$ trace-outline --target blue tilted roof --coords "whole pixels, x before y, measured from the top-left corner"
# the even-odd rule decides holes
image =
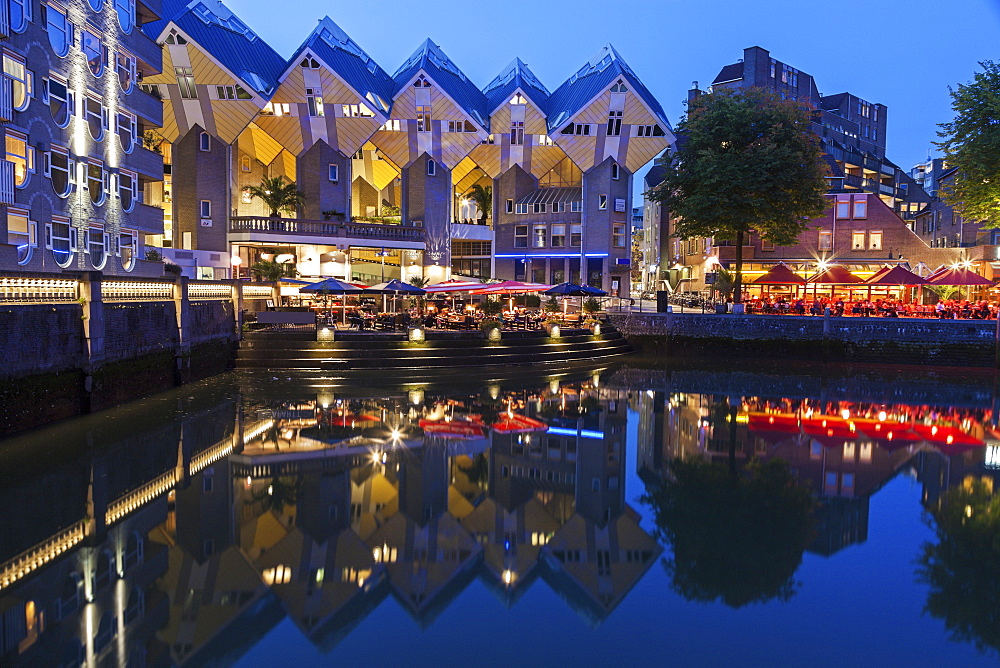
[[[368,98],[375,110],[387,116],[391,107],[395,84],[392,78],[334,22],[328,17],[323,17],[316,28],[288,61],[289,66],[296,66],[304,53],[309,50],[319,58],[362,96]]]
[[[442,88],[464,111],[484,128],[488,129],[489,123],[486,97],[443,52],[432,40],[427,39],[393,75],[395,86],[393,97],[405,86],[409,84],[411,78],[421,69],[429,75],[434,83]]]
[[[250,87],[265,98],[272,94],[285,67],[286,61],[219,0],[163,0],[163,19],[145,25],[142,30],[153,39],[159,38],[167,23],[172,22],[201,47]]]
[[[639,96],[650,109],[665,126],[665,130],[671,129],[661,106],[612,46],[608,43],[585,65],[560,86],[549,98],[547,114],[549,131],[552,133],[580,111],[601,92],[620,78],[628,83],[629,90]]]
[[[506,68],[482,90],[487,99],[487,110],[492,113],[509,99],[518,88],[544,113],[550,93],[525,64],[519,58],[515,58]]]

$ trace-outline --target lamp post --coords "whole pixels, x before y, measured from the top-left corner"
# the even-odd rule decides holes
[[[383,247],[377,254],[381,259],[381,282],[384,283],[385,281],[384,273],[385,267],[385,257],[391,253]]]

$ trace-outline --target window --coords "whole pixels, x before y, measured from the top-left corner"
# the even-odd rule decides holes
[[[305,57],[300,63],[300,67],[308,69],[319,69],[320,65],[316,59],[309,57]]]
[[[226,85],[224,86],[216,86],[217,98],[221,100],[250,100],[253,98],[252,94],[247,91],[239,85]]]
[[[71,42],[71,27],[66,15],[53,5],[44,5],[46,21],[46,27],[50,44],[57,55],[64,58],[68,53]]]
[[[87,188],[92,202],[96,205],[102,204],[105,198],[107,173],[105,171],[102,163],[96,162],[89,162],[87,165]]]
[[[210,135],[206,132],[201,132],[199,136],[199,151],[209,151],[211,147],[211,142]]]
[[[99,77],[103,73],[104,65],[104,56],[105,50],[99,38],[88,30],[81,31],[81,48],[87,60],[89,69],[95,76]]]
[[[427,132],[431,131],[431,106],[419,105],[416,108],[417,132]]]
[[[180,91],[180,97],[183,99],[197,99],[198,95],[193,75],[192,68],[188,67],[174,67],[175,75]]]
[[[570,229],[570,247],[580,248],[582,242],[582,224],[571,224]]]
[[[850,219],[850,195],[837,195],[836,204],[836,219]]]
[[[607,210],[608,197],[606,194],[599,194],[598,199],[598,210]]]
[[[775,59],[770,59],[770,77],[772,78],[776,78],[776,63]]]
[[[380,131],[401,131],[401,122],[397,119],[387,121],[384,125],[379,128]]]
[[[135,263],[137,250],[137,232],[123,229],[118,236],[117,253],[120,259],[123,270],[130,271],[135,267]]]
[[[51,250],[53,258],[59,266],[66,267],[71,263],[72,259],[71,236],[71,229],[68,219],[60,217],[53,217],[53,221],[46,226],[46,247]]]
[[[100,99],[96,98],[86,97],[84,105],[84,116],[89,128],[90,134],[95,140],[99,141],[103,138],[105,122],[104,121],[104,111],[101,105]]]
[[[609,114],[607,128],[607,136],[619,136],[621,132],[622,117],[623,113],[622,111],[610,111]]]
[[[852,250],[865,250],[865,231],[856,231],[852,233]]]
[[[339,165],[335,164],[328,164],[328,180],[335,183],[339,181]]]
[[[367,118],[374,117],[374,113],[365,104],[344,104],[342,107],[342,117]]]
[[[511,121],[510,140],[510,145],[523,145],[524,141],[524,121]]]
[[[204,219],[210,219],[212,214],[212,206],[210,200],[201,200],[199,208],[200,217]]]
[[[124,33],[130,33],[134,25],[135,9],[135,0],[114,0],[114,6],[117,13],[119,24]]]
[[[649,125],[645,126],[637,126],[637,136],[642,137],[664,136],[664,133],[662,129],[659,125]]]
[[[575,201],[571,202],[570,211],[573,212],[582,212],[582,200],[580,201]]]
[[[290,103],[267,102],[261,111],[261,115],[272,115],[278,117],[291,115]]]
[[[547,226],[544,224],[536,224],[533,226],[532,241],[532,248],[545,248],[547,239]]]
[[[513,199],[506,199],[505,212],[509,214],[514,212],[514,203]]]
[[[833,243],[832,232],[828,231],[819,231],[818,250],[823,251],[833,251]]]
[[[35,155],[35,149],[27,144],[27,136],[8,129],[6,137],[6,159],[14,164],[14,178],[16,187],[22,187],[26,184],[30,174],[35,171],[34,159]]]
[[[545,213],[547,208],[546,204],[543,202],[536,202],[531,205],[532,212],[537,214],[541,213]]]
[[[626,227],[624,223],[614,223],[612,227],[612,246],[616,248],[626,248]]]
[[[514,229],[514,248],[528,248],[528,225],[517,225]]]
[[[120,86],[123,91],[127,93],[131,91],[136,77],[136,61],[134,56],[123,51],[118,51],[116,58],[116,68]],[[197,97],[194,92],[193,76],[190,81],[190,85],[192,92],[192,97]],[[180,83],[180,77],[178,77],[178,83]],[[187,73],[190,74],[189,68]]]
[[[552,247],[564,247],[566,239],[565,235],[566,233],[566,227],[564,223],[559,223],[557,224],[553,224],[551,228],[551,243]]]
[[[853,217],[856,219],[865,219],[867,216],[867,195],[855,195],[853,201]]]
[[[550,206],[551,206],[551,213],[564,213],[566,210],[566,206],[565,202],[552,202]]]
[[[517,203],[515,206],[515,214],[527,214],[529,211],[529,205],[526,203]]]
[[[11,29],[15,32],[21,32],[26,29],[28,21],[32,18],[32,0],[10,0],[9,5],[9,16]]]
[[[29,212],[25,209],[19,209],[9,208],[7,215],[7,244],[17,247],[18,264],[25,264],[30,260],[33,248],[37,245],[36,230],[36,224],[29,220]]]
[[[116,120],[117,128],[117,132],[121,146],[125,153],[131,152],[137,140],[137,123],[136,118],[132,113],[119,111]]]
[[[122,170],[118,173],[118,194],[123,212],[131,212],[138,197],[138,182],[137,177],[134,173]]]
[[[761,240],[761,249],[764,251],[771,251],[775,250],[775,244],[767,239],[762,237]]]
[[[612,163],[611,168],[611,176],[612,180],[620,180],[620,166],[616,163]]]
[[[869,241],[868,246],[870,250],[882,250],[882,236],[883,236],[881,231],[870,231],[868,238]]]
[[[436,176],[436,162],[433,160],[427,160],[427,176]]]
[[[33,77],[31,71],[27,69],[23,60],[5,52],[3,56],[3,71],[12,82],[12,99],[14,110],[21,111],[27,108],[30,99],[33,93]]]
[[[325,114],[323,103],[322,92],[319,88],[306,88],[306,98],[308,111],[308,115],[312,117],[323,117]]]
[[[421,76],[414,81],[413,86],[418,88],[423,87],[427,88],[431,87],[431,83]]]
[[[85,252],[90,255],[90,261],[95,269],[101,269],[104,267],[107,257],[108,236],[104,231],[103,226],[91,226],[85,233]]]
[[[103,5],[103,0],[88,0],[90,6],[95,12],[100,11]]]
[[[70,116],[72,112],[72,97],[68,90],[65,82],[52,78],[47,79],[46,95],[52,117],[56,124],[63,128],[68,125]]]
[[[521,93],[516,93],[509,102],[510,105],[523,105],[527,103],[526,99]]]
[[[61,149],[54,147],[48,154],[47,174],[50,178],[53,189],[58,196],[65,197],[69,194],[71,186],[71,178],[70,180],[72,162],[69,158],[68,154],[65,149]]]

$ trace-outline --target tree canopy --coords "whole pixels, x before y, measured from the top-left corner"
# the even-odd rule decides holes
[[[793,245],[800,233],[809,227],[809,220],[822,214],[828,205],[823,195],[827,190],[827,168],[823,162],[818,139],[811,130],[812,109],[803,102],[781,99],[766,89],[751,88],[743,90],[724,90],[702,95],[690,103],[687,116],[676,128],[681,139],[661,183],[647,194],[651,200],[662,203],[678,219],[673,235],[683,238],[714,237],[735,241],[736,259],[734,289],[736,303],[741,299],[742,246],[752,230],[776,245]]]
[[[944,199],[966,218],[982,222],[984,227],[1000,227],[1000,65],[991,61],[980,62],[983,71],[975,74],[972,82],[958,85],[957,89],[951,89],[952,105],[955,116],[953,120],[940,125],[939,136],[943,140],[937,144],[943,151],[948,166],[957,168],[951,185],[942,191]]]
[[[281,210],[293,212],[305,199],[304,193],[297,189],[294,182],[286,183],[284,177],[280,176],[263,178],[259,186],[248,186],[246,190],[252,198],[259,199],[269,208],[271,217],[278,217]]]
[[[486,224],[486,221],[492,210],[493,200],[493,189],[492,185],[483,186],[478,183],[472,185],[471,190],[464,195],[468,198],[472,200],[476,205],[479,211],[479,220],[480,224]]]

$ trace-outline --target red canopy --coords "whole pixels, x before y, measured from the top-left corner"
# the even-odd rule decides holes
[[[970,269],[966,268],[943,268],[926,279],[928,285],[970,286],[977,285],[992,285],[993,281],[981,276]]]
[[[513,280],[480,286],[480,289],[473,290],[472,294],[505,294],[522,293],[541,292],[550,289],[551,285],[535,283],[529,283]]]
[[[927,280],[901,266],[882,269],[865,282],[870,285],[923,285],[927,284]]]
[[[807,282],[801,277],[796,274],[783,263],[779,263],[771,268],[763,275],[754,280],[752,284],[765,285],[803,285]]]
[[[848,270],[844,267],[840,265],[831,265],[808,279],[808,283],[839,285],[856,284],[863,283],[862,279],[855,276]]]

